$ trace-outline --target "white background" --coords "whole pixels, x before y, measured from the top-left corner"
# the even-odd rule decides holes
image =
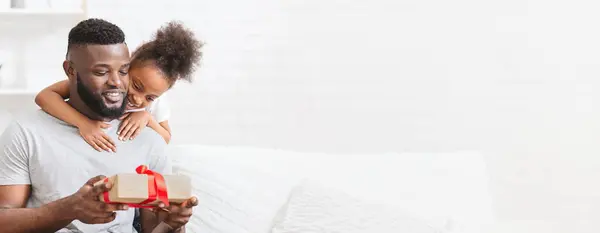
[[[181,83],[169,93],[172,106],[173,144],[199,144],[240,145],[338,153],[372,153],[379,152],[480,150],[484,153],[490,170],[498,220],[506,226],[505,232],[600,232],[600,147],[600,17],[597,1],[513,0],[480,1],[470,0],[445,1],[441,0],[217,0],[164,0],[90,0],[89,16],[108,19],[120,25],[127,34],[130,48],[135,48],[163,23],[172,19],[182,20],[206,42],[204,61],[193,85]],[[63,31],[56,45],[60,50],[67,45]]]

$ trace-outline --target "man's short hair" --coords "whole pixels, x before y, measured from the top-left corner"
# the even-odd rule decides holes
[[[103,19],[91,18],[80,22],[69,31],[68,40],[67,57],[69,52],[74,46],[97,45],[107,45],[125,43],[125,34],[118,26]]]

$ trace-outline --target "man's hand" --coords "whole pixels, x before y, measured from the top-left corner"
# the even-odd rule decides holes
[[[103,192],[108,191],[112,188],[112,182],[104,183],[94,186],[96,182],[103,180],[106,176],[97,176],[87,181],[85,185],[79,189],[76,193],[66,198],[72,209],[74,218],[86,224],[99,224],[111,222],[115,219],[117,210],[127,210],[129,206],[122,204],[108,204],[100,201],[99,197]]]
[[[167,207],[166,211],[159,208],[157,209],[158,213],[158,218],[161,219],[173,229],[176,230],[182,227],[187,224],[192,215],[192,208],[198,205],[198,201],[196,197],[192,197],[180,204],[172,204]]]

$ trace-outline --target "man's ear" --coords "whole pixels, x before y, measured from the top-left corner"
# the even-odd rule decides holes
[[[71,66],[69,61],[65,60],[63,63],[63,69],[68,78],[71,79],[73,77],[75,77],[75,71],[73,67]]]

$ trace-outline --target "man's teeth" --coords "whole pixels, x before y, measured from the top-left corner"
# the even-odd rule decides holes
[[[121,94],[116,92],[113,92],[105,94],[108,96],[114,96],[115,97],[120,95]]]

